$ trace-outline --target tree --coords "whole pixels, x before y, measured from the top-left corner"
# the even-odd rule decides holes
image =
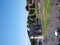
[[[30,19],[28,19],[27,22],[28,24],[32,24],[32,20]]]
[[[30,9],[29,14],[34,14],[35,10],[34,9]]]
[[[34,4],[29,7],[31,8],[35,8],[35,3],[32,3]]]
[[[32,18],[36,18],[36,15],[35,14],[30,17]]]
[[[28,24],[27,28],[30,28],[31,24],[35,23],[36,19],[35,20],[36,16],[35,14],[31,16],[28,16],[27,20],[28,18],[27,22]]]
[[[28,23],[27,28],[30,28],[30,25]]]
[[[30,39],[31,43],[31,45],[35,45],[36,43],[35,39]]]
[[[28,35],[30,38],[30,31],[27,30]]]
[[[28,5],[25,7],[28,12],[29,10],[29,9]]]

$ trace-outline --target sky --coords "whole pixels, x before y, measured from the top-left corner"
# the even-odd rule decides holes
[[[0,0],[0,45],[30,45],[29,39],[27,33],[26,29],[27,30],[26,24],[27,25],[26,23],[27,19],[26,20],[28,13],[25,9],[26,4],[26,0]]]

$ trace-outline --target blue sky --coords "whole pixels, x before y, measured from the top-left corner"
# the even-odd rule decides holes
[[[27,20],[26,19],[28,14],[26,10],[25,11],[26,0],[0,0],[0,45],[29,45],[30,44],[29,41],[26,30],[27,29],[26,26],[26,22]]]

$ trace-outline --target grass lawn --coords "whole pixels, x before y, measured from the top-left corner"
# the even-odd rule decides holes
[[[42,20],[42,26],[44,34],[45,37],[48,33],[49,26],[50,18],[50,11],[51,3],[50,5],[51,1],[52,0],[43,0],[42,5],[41,9],[42,8],[41,14]]]

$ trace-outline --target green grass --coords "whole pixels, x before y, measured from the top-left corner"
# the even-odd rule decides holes
[[[41,12],[42,20],[42,24],[44,35],[45,37],[47,35],[49,26],[50,18],[50,11],[51,3],[50,5],[51,1],[52,0],[43,0],[41,11],[40,14]],[[44,7],[44,11],[43,9]],[[46,14],[46,18],[45,16]]]
[[[48,14],[50,14],[50,10],[51,4],[51,0],[43,0],[43,7],[45,7]]]

